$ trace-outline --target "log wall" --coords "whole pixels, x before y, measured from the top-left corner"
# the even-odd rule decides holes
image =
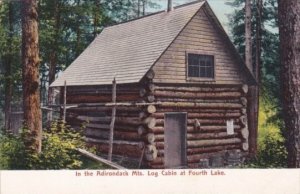
[[[117,107],[116,112],[116,116],[114,128],[114,132],[113,155],[126,159],[131,158],[134,163],[143,155],[144,143],[147,138],[147,135],[139,135],[138,131],[139,127],[146,125],[140,118],[140,113],[147,109],[147,106],[134,107]],[[112,106],[98,106],[84,107],[71,108],[67,110],[67,115],[66,120],[68,124],[77,129],[83,129],[86,141],[90,145],[95,146],[101,154],[108,154],[109,148],[109,134],[112,110]],[[112,102],[112,90],[111,86],[102,86],[95,87],[90,86],[86,87],[67,87],[67,104],[97,103],[108,102]],[[135,84],[136,85],[117,85],[117,102],[142,102],[140,96],[140,86]],[[131,166],[131,168],[137,168],[137,166]]]
[[[147,164],[149,168],[164,168],[164,113],[169,112],[187,112],[187,159],[189,168],[202,168],[201,164],[201,160],[206,159],[210,162],[207,167],[219,167],[233,164],[224,159],[228,153],[239,153],[233,155],[247,155],[248,151],[248,137],[249,135],[247,121],[247,101],[248,85],[204,85],[198,86],[182,84],[162,84],[150,82],[144,86],[147,92],[142,94],[145,101],[150,96],[156,102],[160,102],[156,107],[156,111],[148,115],[155,119],[156,126],[148,129],[146,133],[154,135],[154,141],[151,145],[153,150],[157,151],[157,156],[148,160]],[[227,134],[227,121],[233,119],[234,127],[234,134]],[[223,160],[219,166],[214,166],[210,159],[217,156]],[[234,164],[237,164],[236,159],[241,161],[242,157],[234,159]]]
[[[187,124],[187,159],[189,168],[200,168],[204,167],[201,161],[209,161],[207,167],[215,167],[210,158],[218,156],[223,159],[230,152],[234,152],[247,154],[248,150],[248,137],[249,135],[247,121],[247,99],[248,85],[199,85],[199,86],[183,84],[161,84],[153,82],[154,73],[150,71],[140,85],[129,85],[119,86],[117,90],[117,98],[121,103],[126,98],[126,102],[146,102],[143,106],[117,107],[114,132],[113,155],[123,156],[131,158],[135,161],[141,157],[143,160],[143,166],[147,168],[164,168],[164,113],[169,112],[187,112],[188,117]],[[112,107],[100,106],[102,107],[80,107],[68,109],[67,114],[67,122],[74,128],[84,128],[84,134],[88,143],[96,146],[102,154],[108,154],[109,145],[109,131],[111,119]],[[92,88],[68,88],[67,93],[67,103],[77,103],[110,102],[111,96],[111,88]],[[228,134],[226,123],[229,120],[233,120],[234,134]],[[218,160],[221,165],[216,167],[227,165],[225,160],[221,162]],[[151,105],[146,104],[146,103],[154,103]]]

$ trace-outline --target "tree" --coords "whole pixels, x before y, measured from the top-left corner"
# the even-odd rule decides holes
[[[279,14],[279,23],[280,45],[281,76],[282,84],[284,121],[287,132],[288,167],[300,168],[300,70],[299,72],[300,64],[300,4],[300,0],[278,0]]]
[[[4,109],[5,117],[4,128],[10,132],[11,120],[10,116],[17,103],[19,103],[19,96],[18,88],[21,82],[20,79],[20,68],[21,70],[20,61],[20,56],[19,51],[20,43],[20,39],[18,31],[20,30],[19,20],[20,14],[19,15],[20,7],[18,2],[7,1],[0,3],[0,62],[1,66],[0,71],[0,80],[1,84],[3,84],[0,88],[0,107]]]
[[[29,148],[37,152],[41,152],[41,136],[42,134],[40,101],[39,86],[39,56],[38,33],[38,24],[37,1],[35,0],[24,0],[22,3],[22,60],[23,68],[22,73],[23,77],[23,101],[24,121],[24,125],[30,130],[33,141],[32,145],[29,145]]]
[[[279,99],[279,56],[278,46],[279,44],[278,35],[276,31],[277,27],[276,19],[277,17],[277,0],[252,0],[251,13],[252,11],[251,22],[251,39],[248,35],[248,42],[252,41],[252,49],[254,52],[250,55],[252,56],[250,68],[253,68],[253,74],[256,78],[259,85],[259,91],[255,88],[248,90],[252,100],[249,100],[249,106],[254,108],[251,111],[254,116],[258,114],[258,100],[260,95],[262,100],[270,102],[274,107],[275,111],[279,113],[280,108]],[[234,14],[230,15],[230,24],[233,42],[236,46],[240,54],[245,57],[245,44],[246,40],[245,31],[245,8],[244,10],[245,0],[231,0],[227,3],[235,8]],[[255,132],[251,134],[250,144],[250,148],[254,148],[254,150],[249,150],[255,153],[256,145],[256,130],[250,130]],[[253,129],[257,124],[257,119],[254,121],[249,121],[250,123],[249,129]],[[278,119],[280,115],[276,114],[270,118],[270,122]]]
[[[61,8],[63,4],[60,0],[55,0],[51,1],[39,1],[39,14],[41,30],[40,29],[42,47],[41,48],[43,51],[42,56],[47,63],[49,68],[47,73],[48,77],[48,86],[55,80],[56,71],[58,62],[58,54],[61,50],[59,48],[60,44],[59,43],[61,39],[60,32],[61,34]],[[54,99],[53,88],[48,88],[48,95],[47,104],[53,104]],[[52,119],[52,111],[48,111],[47,116],[48,126],[50,126]],[[41,93],[46,92],[46,88],[41,88]],[[41,68],[41,75],[45,74],[45,70]],[[44,79],[40,82],[43,83]],[[42,101],[43,103],[43,98]]]
[[[252,25],[251,24],[252,13],[251,12],[251,0],[245,0],[245,62],[247,67],[253,72],[252,55],[252,42],[251,37],[252,39],[251,32],[252,32],[251,29]]]
[[[256,86],[251,86],[249,89],[249,96],[250,96],[248,113],[249,115],[249,120],[248,124],[249,132],[249,142],[250,152],[251,154],[255,154],[257,149],[257,138],[258,116],[258,87]],[[253,66],[252,55],[252,25],[251,18],[252,20],[251,5],[251,0],[245,0],[245,63],[248,68],[253,74],[256,78]]]
[[[12,46],[8,47],[8,52],[4,58],[5,68],[5,80],[6,78],[5,87],[5,110],[4,108],[5,116],[5,124],[4,126],[7,131],[10,131],[11,127],[11,119],[10,119],[12,107],[11,105],[12,101],[13,90],[12,77]],[[8,5],[8,26],[9,26],[7,42],[8,42],[9,45],[12,42],[13,38],[13,9],[11,1]]]

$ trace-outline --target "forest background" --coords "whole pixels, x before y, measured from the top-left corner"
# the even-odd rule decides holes
[[[166,1],[150,0],[39,0],[37,5],[39,28],[39,42],[40,60],[39,73],[41,104],[47,104],[52,91],[48,89],[49,84],[82,52],[104,27],[146,15],[166,8]],[[247,163],[246,167],[270,168],[275,167],[286,167],[287,153],[285,146],[285,130],[282,119],[282,107],[280,99],[280,76],[278,18],[278,9],[277,0],[264,0],[261,21],[262,26],[261,33],[262,47],[260,88],[258,149],[257,156]],[[5,114],[21,111],[22,103],[22,73],[21,50],[22,39],[21,8],[20,1],[7,1],[0,1],[0,127],[4,132],[6,127]],[[219,18],[224,26],[241,56],[245,57],[245,23],[244,0],[208,0],[217,11],[221,7],[225,7],[226,18]],[[50,160],[34,168],[69,168],[80,167],[80,160],[66,160],[66,162],[50,167],[46,165],[54,162]],[[256,0],[252,4],[252,48],[256,50],[256,17],[257,13]],[[15,146],[20,139],[14,139],[9,145],[15,149],[9,148],[4,143],[0,143],[0,154],[8,150],[12,155],[23,146]],[[34,163],[26,167],[19,164],[10,165],[8,161],[4,161],[1,168],[30,168]],[[190,2],[193,0],[174,1],[174,6]],[[43,124],[46,125],[46,113],[43,111]],[[60,144],[59,140],[54,137],[53,141]],[[3,141],[7,137],[2,134],[1,137]],[[50,155],[55,155],[55,152],[49,152]],[[257,56],[253,52],[253,60]],[[74,145],[78,143],[75,137]],[[69,157],[67,152],[65,158]]]

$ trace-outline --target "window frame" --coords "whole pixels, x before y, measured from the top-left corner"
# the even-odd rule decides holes
[[[186,50],[186,80],[189,81],[200,81],[215,82],[216,80],[216,59],[215,54],[211,52],[197,51],[188,50],[187,52]],[[188,61],[189,63],[189,57],[188,59],[189,54],[203,55],[212,56],[213,58],[213,77],[189,77],[189,66]]]

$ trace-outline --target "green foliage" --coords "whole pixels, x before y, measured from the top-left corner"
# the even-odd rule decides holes
[[[278,139],[270,134],[267,134],[264,138],[264,142],[263,146],[260,146],[256,158],[251,160],[246,166],[252,168],[283,168],[287,167],[286,160],[287,162],[287,153],[286,149],[282,140]]]
[[[280,130],[282,126],[282,121],[277,115],[278,111],[274,105],[274,102],[265,100],[266,99],[261,98],[260,102],[259,113],[259,117],[258,140],[258,152],[256,158],[255,158],[248,162],[247,167],[264,168],[279,168],[286,167],[287,152],[284,143],[284,139],[282,135]]]
[[[0,169],[26,169],[26,164],[22,161],[25,156],[25,147],[23,143],[21,143],[21,138],[10,134],[0,134]]]
[[[43,148],[42,152],[39,156],[39,160],[36,168],[41,169],[62,169],[60,168],[75,169],[80,168],[82,164],[81,160],[80,155],[76,150],[76,148],[84,148],[85,146],[84,141],[81,134],[70,128],[64,125],[65,124],[54,123],[51,127],[49,131],[44,132],[42,147]]]
[[[76,150],[76,148],[81,148],[86,149],[84,141],[80,133],[72,129],[61,123],[56,122],[52,124],[51,128],[48,130],[43,132],[42,149],[42,153],[36,153],[32,147],[33,137],[34,136],[28,129],[24,129],[19,137],[7,134],[1,136],[0,151],[0,168],[3,169],[78,169],[83,167],[82,156]]]
[[[4,103],[5,87],[8,82],[12,82],[13,94],[13,101],[12,106],[16,105],[18,103],[22,93],[19,92],[21,84],[21,62],[20,64],[21,59],[20,50],[21,44],[20,29],[21,31],[20,22],[20,6],[18,2],[12,1],[5,1],[0,4],[0,111],[4,107]],[[0,122],[0,127],[2,124]]]
[[[280,96],[279,89],[279,66],[280,68],[279,59],[279,41],[277,19],[277,0],[264,0],[263,3],[262,18],[261,41],[262,45],[261,68],[261,80],[262,85],[260,87],[263,92],[261,92],[262,96],[270,100],[274,100],[278,105]],[[243,0],[228,0],[227,4],[231,5],[234,9],[234,13],[229,16],[229,25],[231,30],[231,34],[232,40],[237,49],[241,56],[244,56],[245,50],[245,14],[243,9],[245,1]],[[253,63],[255,62],[256,36],[256,17],[257,13],[256,0],[252,1],[252,31]]]
[[[258,150],[257,157],[249,162],[246,166],[251,167],[269,168],[278,167],[286,167],[286,162],[287,153],[284,146],[284,139],[281,133],[282,123],[281,118],[279,115],[280,111],[279,96],[280,98],[279,87],[279,42],[277,20],[277,0],[263,0],[261,39],[262,47],[261,65],[260,90],[259,125],[258,128]],[[233,14],[229,16],[232,40],[240,54],[244,57],[245,47],[245,22],[244,24],[245,16],[244,6],[245,0],[228,0],[227,4],[231,5],[235,9]],[[257,13],[256,0],[252,1],[252,30],[253,62],[255,62],[256,36],[256,17]]]

